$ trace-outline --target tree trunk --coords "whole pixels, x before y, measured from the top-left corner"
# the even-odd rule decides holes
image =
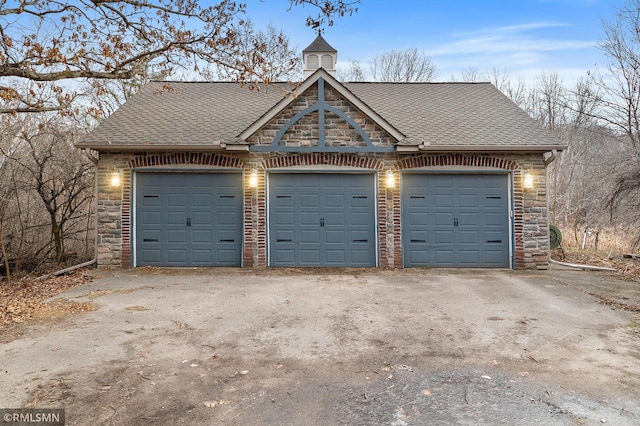
[[[51,215],[51,232],[54,245],[55,260],[58,265],[62,262],[63,254],[63,242],[62,229],[59,223],[56,221],[55,216]]]
[[[11,283],[11,277],[9,261],[6,250],[5,243],[3,237],[3,223],[0,219],[0,251],[1,251],[4,262],[6,273],[7,281]]]

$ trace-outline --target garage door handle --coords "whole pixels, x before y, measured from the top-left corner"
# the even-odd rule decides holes
[[[454,227],[458,227],[459,223],[458,220],[459,219],[454,217],[454,221],[453,225]]]
[[[324,227],[325,225],[325,220],[326,219],[322,218],[320,220],[320,227]]]
[[[186,225],[188,227],[192,226],[191,225],[191,218],[187,218]]]

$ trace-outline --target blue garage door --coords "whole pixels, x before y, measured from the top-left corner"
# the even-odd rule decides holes
[[[135,218],[135,261],[137,266],[240,266],[241,262],[243,205],[242,194],[242,174],[235,173],[136,173]]]
[[[405,267],[510,267],[509,196],[509,185],[508,174],[403,174],[402,217],[403,258]]]
[[[375,209],[374,180],[373,174],[274,174],[270,175],[269,216],[269,230],[270,262],[271,266],[324,266],[347,267],[370,267],[376,265]]]

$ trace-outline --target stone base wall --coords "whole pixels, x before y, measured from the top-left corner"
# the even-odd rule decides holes
[[[266,176],[269,171],[287,168],[306,168],[312,170],[360,170],[377,173],[378,238],[379,264],[381,268],[402,268],[401,209],[400,201],[401,173],[406,170],[443,171],[468,170],[503,170],[513,176],[513,251],[516,269],[544,269],[548,267],[549,245],[546,171],[542,154],[443,154],[417,153],[408,154],[274,153],[169,153],[161,154],[140,152],[136,153],[102,153],[98,165],[98,239],[97,254],[99,267],[127,268],[131,266],[132,173],[137,169],[142,170],[150,168],[168,170],[195,167],[214,170],[227,169],[243,170],[245,179],[244,208],[244,240],[243,263],[245,267],[261,268],[267,266],[267,197]],[[252,170],[258,171],[258,188],[249,189],[249,177]],[[386,188],[386,171],[391,171],[397,180],[394,188]],[[525,173],[531,174],[534,181],[534,189],[525,189],[523,185]],[[115,172],[120,174],[121,186],[110,186],[111,175]]]

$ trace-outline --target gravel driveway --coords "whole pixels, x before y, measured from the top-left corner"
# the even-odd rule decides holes
[[[442,270],[329,270],[273,269],[262,271],[235,269],[98,271],[96,280],[59,296],[75,301],[90,301],[98,305],[97,311],[67,317],[54,323],[32,325],[21,338],[0,345],[0,408],[44,407],[65,408],[67,425],[309,425],[542,424],[580,425],[599,424],[640,424],[640,321],[630,313],[606,304],[588,293],[597,288],[616,288],[614,296],[627,302],[640,295],[637,283],[626,283],[598,273],[556,269],[552,271]]]

